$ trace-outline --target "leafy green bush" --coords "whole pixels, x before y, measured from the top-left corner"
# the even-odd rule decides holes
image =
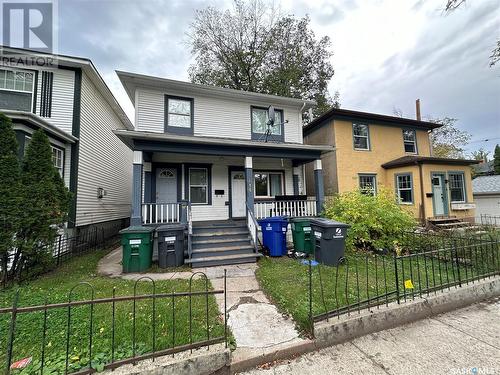
[[[385,249],[392,249],[397,248],[404,232],[410,230],[415,227],[416,221],[411,213],[401,206],[396,203],[396,199],[393,192],[384,188],[380,188],[375,196],[369,195],[359,191],[354,191],[340,194],[327,201],[325,205],[324,215],[328,218],[349,224],[350,228],[348,232],[347,242],[347,246],[351,248],[359,248],[369,250],[382,248]]]

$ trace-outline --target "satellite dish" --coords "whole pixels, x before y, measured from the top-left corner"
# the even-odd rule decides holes
[[[275,111],[273,106],[271,104],[268,108],[268,125],[273,126],[275,122]]]

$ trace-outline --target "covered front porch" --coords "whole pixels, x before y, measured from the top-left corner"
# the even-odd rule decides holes
[[[245,249],[244,242],[249,240],[253,255],[257,254],[258,219],[271,216],[315,216],[321,211],[324,199],[323,178],[320,156],[328,147],[297,144],[273,143],[175,135],[120,130],[115,133],[134,150],[133,183],[132,226],[149,225],[161,225],[169,223],[186,223],[188,230],[188,262],[192,262],[193,254],[196,254],[196,245],[200,246],[199,253],[215,255],[219,252],[233,252],[241,257]],[[304,165],[313,161],[315,165],[315,196],[308,196],[305,184]]]
[[[249,212],[256,219],[264,217],[281,215],[296,216],[316,216],[321,210],[324,199],[323,176],[320,157],[321,153],[329,150],[330,146],[313,146],[300,144],[272,143],[177,135],[120,130],[115,133],[134,150],[132,225],[157,224],[188,221],[202,221],[247,218]],[[304,164],[315,161],[315,196],[308,196],[305,184]]]

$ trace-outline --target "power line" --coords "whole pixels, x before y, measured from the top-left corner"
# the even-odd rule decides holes
[[[500,139],[500,137],[495,137],[493,138],[487,138],[479,140],[475,140],[468,142],[471,143],[487,142],[489,141],[496,140]]]

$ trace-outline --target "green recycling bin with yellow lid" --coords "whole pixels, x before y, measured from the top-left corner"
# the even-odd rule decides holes
[[[314,250],[314,239],[311,232],[310,219],[308,218],[292,218],[291,221],[292,236],[294,245],[294,250],[297,252],[301,252],[309,254],[312,254]]]
[[[124,273],[137,272],[143,272],[149,269],[152,264],[153,242],[154,227],[136,226],[132,226],[120,231],[122,250],[122,267]]]

